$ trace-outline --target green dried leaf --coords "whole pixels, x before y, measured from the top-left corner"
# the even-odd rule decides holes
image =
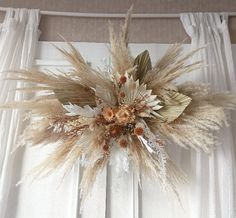
[[[75,102],[71,102],[70,99],[70,94],[66,93],[66,91],[61,89],[55,89],[53,90],[55,95],[60,102],[64,105],[65,104],[71,103],[76,104]]]
[[[95,103],[95,98],[94,94],[90,92],[90,90],[81,89],[80,85],[77,89],[55,89],[53,90],[55,95],[60,102],[64,105],[69,103],[74,104],[81,106],[88,105],[93,106],[97,105]]]
[[[149,54],[149,53],[146,49],[145,51],[141,53],[135,58],[134,62],[134,66],[137,66],[137,70],[134,79],[135,77],[135,80],[139,79],[140,83],[144,77],[149,70],[151,70],[152,66],[151,64],[151,60]]]
[[[170,99],[168,103],[159,110],[158,113],[159,114],[163,117],[166,122],[169,123],[173,121],[179,117],[190,103],[192,99],[189,97],[180,93],[174,91],[170,91],[168,94]]]

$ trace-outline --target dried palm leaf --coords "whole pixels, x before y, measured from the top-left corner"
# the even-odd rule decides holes
[[[151,58],[150,60],[149,52],[146,50],[140,54],[136,57],[134,61],[134,65],[137,67],[134,77],[135,80],[139,79],[140,82],[142,82],[143,78],[146,74],[148,71],[152,69]]]
[[[172,122],[179,117],[190,103],[191,102],[191,98],[187,96],[177,92],[173,91],[169,91],[167,95],[169,98],[169,100],[165,102],[165,106],[164,106],[157,112],[164,118],[165,122],[170,123]]]

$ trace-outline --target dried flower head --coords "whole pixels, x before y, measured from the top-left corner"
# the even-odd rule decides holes
[[[144,131],[144,128],[140,127],[136,127],[134,130],[134,134],[138,136],[139,136],[143,135]]]
[[[114,117],[114,113],[112,108],[110,107],[106,107],[102,109],[102,114],[105,120],[108,121],[112,121]]]
[[[117,119],[118,123],[125,124],[133,122],[135,118],[135,116],[132,111],[128,106],[123,106],[119,107],[115,115],[116,119]]]

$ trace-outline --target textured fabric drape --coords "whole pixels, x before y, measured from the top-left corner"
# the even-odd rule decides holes
[[[194,182],[192,186],[192,194],[190,198],[190,205],[189,209],[192,218],[231,218],[235,217],[235,174],[235,156],[234,149],[236,140],[233,135],[235,135],[235,116],[232,116],[234,123],[231,124],[231,127],[223,130],[220,135],[220,143],[216,145],[216,150],[209,156],[207,156],[200,151],[196,152],[191,152],[191,178]],[[227,16],[214,13],[188,13],[184,14],[181,14],[181,20],[184,27],[191,40],[191,45],[192,49],[203,47],[207,47],[201,50],[193,59],[195,60],[203,60],[207,66],[199,72],[197,72],[193,75],[189,76],[193,79],[201,82],[208,83],[217,91],[224,91],[228,90],[235,91],[236,85],[235,80],[235,76],[231,45],[228,27]]]
[[[0,68],[1,74],[0,87],[1,91],[0,96],[0,105],[15,100],[22,100],[24,96],[16,92],[15,89],[23,86],[23,82],[7,81],[3,79],[8,74],[4,71],[18,69],[23,69],[31,66],[33,62],[39,35],[38,27],[39,21],[39,10],[15,9],[9,8],[6,13],[4,22],[0,25]],[[8,205],[13,204],[14,206],[14,202],[9,203],[9,196],[12,190],[15,186],[14,181],[20,174],[20,168],[23,151],[20,149],[11,154],[14,144],[15,146],[17,137],[22,130],[22,116],[21,112],[13,110],[3,111],[2,109],[0,112],[0,188],[0,217],[7,217],[7,209]]]

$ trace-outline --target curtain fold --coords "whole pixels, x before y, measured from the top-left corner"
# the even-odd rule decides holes
[[[40,19],[39,10],[15,9],[8,8],[3,22],[0,27],[0,69],[1,73],[0,88],[1,86],[0,101],[0,105],[13,101],[19,101],[24,99],[24,95],[15,91],[16,88],[24,87],[24,82],[9,81],[3,79],[7,76],[7,70],[17,70],[27,68],[32,66],[33,62],[39,35],[38,25]],[[0,135],[0,217],[7,217],[7,209],[9,197],[15,186],[14,181],[18,175],[20,179],[20,167],[23,154],[22,148],[13,153],[12,151],[17,142],[17,136],[21,133],[23,121],[22,120],[23,115],[20,111],[12,110],[0,110],[0,126],[1,130]],[[13,207],[10,213],[13,213]],[[17,199],[17,196],[13,197]]]
[[[236,141],[234,137],[235,124],[233,122],[230,127],[222,130],[219,136],[220,143],[216,145],[215,151],[208,157],[202,151],[195,152],[191,151],[191,155],[192,159],[191,164],[192,180],[195,181],[192,185],[192,194],[189,199],[191,204],[189,209],[192,213],[191,217],[195,218],[231,218],[235,217],[235,156],[234,147]],[[225,14],[211,13],[186,13],[181,15],[181,20],[186,33],[190,36],[192,50],[201,47],[205,47],[193,57],[193,61],[203,60],[207,66],[197,72],[193,73],[188,77],[199,82],[209,83],[215,91],[225,91],[229,90],[235,92],[235,76],[231,45],[228,27],[228,16]],[[235,114],[232,118],[235,119]]]

